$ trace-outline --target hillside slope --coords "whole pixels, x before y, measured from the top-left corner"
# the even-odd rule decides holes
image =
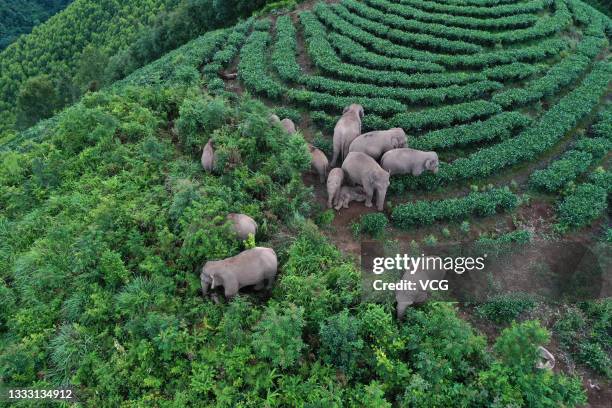
[[[43,22],[53,15],[67,6],[73,0],[56,0],[50,1],[28,0],[4,0],[0,9],[0,51],[7,47],[11,43],[20,35],[29,33],[33,27]]]
[[[486,241],[498,247],[505,242],[575,238],[591,244],[611,225],[606,213],[610,191],[611,103],[610,20],[578,0],[397,0],[345,0],[338,2],[309,2],[294,12],[254,19],[203,35],[100,92],[90,93],[76,104],[0,145],[0,368],[0,379],[9,386],[47,388],[70,383],[88,406],[236,406],[413,407],[582,406],[605,407],[609,401],[611,300],[555,307],[534,298],[494,296],[480,308],[434,301],[408,310],[404,321],[397,321],[393,296],[374,302],[363,297],[362,278],[351,252],[369,233],[390,245],[397,239],[424,248],[437,243]],[[366,217],[371,211],[358,202],[339,214],[324,208],[325,192],[309,174],[308,141],[329,153],[332,126],[345,106],[356,101],[365,106],[364,128],[404,126],[412,147],[437,150],[442,161],[439,174],[393,177],[385,211]],[[271,292],[245,291],[232,300],[217,304],[201,294],[199,274],[205,261],[233,256],[254,242],[238,242],[225,221],[229,212],[249,213],[260,225],[255,245],[275,248],[280,270]],[[205,173],[200,163],[202,146],[212,139],[219,155],[215,172]],[[535,369],[540,344],[554,351],[560,365],[554,371]],[[269,123],[270,112],[296,120],[301,132],[291,137]],[[237,72],[237,79],[223,79],[221,74]],[[602,391],[588,387],[593,378]]]
[[[88,0],[76,0],[62,12],[34,29],[32,33],[22,37],[0,53],[0,134],[13,128],[15,121],[15,105],[22,85],[26,80],[43,74],[47,76],[57,90],[59,100],[72,99],[72,80],[84,50],[90,45],[100,55],[112,55],[132,42],[143,26],[147,25],[163,10],[170,9],[178,4],[180,0],[139,0],[126,2],[113,0],[92,1]]]

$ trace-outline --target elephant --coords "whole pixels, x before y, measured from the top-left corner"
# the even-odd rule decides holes
[[[439,171],[439,161],[437,153],[432,151],[426,152],[408,148],[401,148],[388,151],[382,156],[381,163],[382,168],[389,172],[391,175],[410,174],[414,176],[420,176],[425,170],[432,171],[435,175]]]
[[[341,189],[344,178],[344,171],[340,168],[335,168],[330,171],[327,180],[327,188],[328,198],[327,207],[332,209],[332,205],[336,205],[338,201],[340,194]]]
[[[333,142],[333,152],[331,164],[332,167],[336,167],[339,161],[342,162],[346,157],[349,152],[349,148],[351,144],[361,133],[362,120],[364,116],[364,110],[362,106],[357,104],[352,104],[345,108],[344,107],[343,115],[337,123],[334,129]]]
[[[554,368],[556,361],[554,355],[549,351],[545,348],[541,346],[538,347],[539,357],[539,361],[536,362],[536,369],[548,369],[552,370]]]
[[[339,198],[335,207],[336,210],[340,210],[342,208],[348,208],[350,203],[350,202],[354,201],[358,202],[362,202],[366,200],[365,192],[361,186],[350,187],[348,186],[342,186],[340,190]]]
[[[393,128],[392,129],[381,131],[375,131],[363,134],[357,137],[351,144],[349,148],[349,152],[362,152],[368,155],[378,161],[383,154],[393,149],[397,149],[406,147],[406,134],[402,128]]]
[[[311,157],[311,166],[314,171],[319,175],[319,179],[322,184],[324,184],[328,174],[329,166],[328,160],[324,153],[320,150],[309,144],[308,147]]]
[[[239,239],[243,241],[249,238],[249,234],[256,235],[257,230],[258,226],[254,219],[249,216],[244,214],[234,213],[229,213],[227,218],[232,224],[232,229],[236,234]]]
[[[281,121],[279,117],[275,114],[271,114],[269,117],[270,123],[275,124],[281,124]]]
[[[214,149],[213,141],[211,137],[203,149],[203,153],[201,159],[201,163],[205,171],[209,172],[213,171],[216,164],[216,155]]]
[[[291,119],[285,118],[280,122],[282,126],[286,131],[286,132],[290,134],[294,134],[297,132],[296,127],[294,123]]]
[[[264,288],[270,289],[273,283],[277,273],[278,263],[276,253],[272,248],[256,247],[244,251],[237,255],[223,260],[211,261],[206,262],[200,275],[203,295],[206,296],[209,290],[222,285],[224,289],[224,294],[226,298],[231,298],[236,295],[240,289],[247,286],[254,285],[255,290],[260,290]]]
[[[364,153],[358,152],[350,152],[347,156],[342,166],[346,176],[351,184],[360,184],[364,189],[366,196],[365,203],[366,207],[372,207],[372,199],[375,190],[377,194],[376,200],[378,212],[383,210],[386,192],[390,184],[389,177],[389,173],[381,168],[377,162],[372,158]]]
[[[432,268],[428,269],[421,266],[413,273],[406,269],[401,279],[403,281],[416,282],[415,290],[395,290],[395,297],[397,302],[396,311],[398,320],[402,319],[408,306],[425,302],[429,296],[426,290],[423,290],[418,281],[435,280],[442,280],[446,274],[446,272],[440,264],[440,268]],[[422,258],[425,263],[425,259],[431,260],[432,256],[427,258]],[[434,262],[429,263],[434,264]]]

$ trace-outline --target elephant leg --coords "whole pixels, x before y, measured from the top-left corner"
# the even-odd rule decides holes
[[[273,286],[275,279],[274,277],[270,277],[267,281],[266,289],[269,290],[271,290]]]
[[[406,302],[398,302],[397,305],[397,319],[400,320],[404,317],[405,312],[410,303]]]
[[[258,283],[254,286],[254,289],[258,291],[263,289],[265,286],[264,281],[262,281]]]
[[[319,170],[319,179],[321,184],[325,184],[326,180],[325,174],[325,170],[321,170],[320,172]]]
[[[364,188],[366,196],[365,205],[367,207],[372,207],[372,200],[374,191],[373,190],[372,186],[368,183],[364,183]]]
[[[332,168],[336,167],[338,157],[340,148],[336,142],[337,141],[334,141],[333,148],[332,161],[331,159],[330,167]]]

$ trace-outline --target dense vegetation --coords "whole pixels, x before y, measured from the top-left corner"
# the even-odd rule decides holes
[[[73,0],[47,0],[43,1],[39,0],[4,0],[0,9],[0,50],[4,49],[16,39],[20,35],[29,33],[36,25],[40,24],[59,11],[65,8]]]
[[[393,299],[365,300],[358,264],[334,246],[334,210],[321,211],[317,188],[309,188],[303,176],[311,167],[306,141],[330,150],[330,131],[345,105],[357,101],[365,106],[364,129],[404,127],[412,147],[438,150],[442,161],[438,174],[393,177],[386,212],[360,213],[348,222],[354,239],[371,238],[393,243],[395,228],[427,245],[456,238],[500,246],[545,238],[558,239],[582,227],[584,236],[605,226],[612,179],[609,164],[612,123],[609,90],[612,66],[608,51],[611,20],[577,0],[398,0],[322,2],[293,13],[249,18],[227,27],[259,6],[286,6],[293,2],[150,2],[120,2],[75,2],[68,10],[0,54],[3,79],[2,103],[16,102],[20,110],[3,110],[9,123],[16,112],[29,128],[0,140],[0,381],[10,386],[48,388],[70,383],[88,406],[127,406],[522,407],[575,407],[587,401],[579,373],[535,369],[539,346],[559,345],[560,357],[610,379],[610,300],[565,306],[537,320],[544,307],[526,295],[496,295],[474,309],[476,318],[495,323],[487,338],[466,321],[455,303],[433,302],[408,309],[404,321],[396,320]],[[279,257],[279,274],[271,292],[242,291],[236,298],[217,304],[201,294],[200,271],[206,261],[231,256],[254,245],[274,248]],[[112,4],[123,18],[135,18],[148,28],[129,30],[99,16],[106,26],[90,38],[74,26],[76,54],[53,43],[59,22],[73,20],[82,5],[107,13]],[[261,227],[254,240],[237,241],[225,219],[230,211],[251,215]],[[61,72],[92,90],[60,114],[55,111],[67,103],[56,82]],[[547,231],[515,221],[538,198],[551,208]],[[200,158],[203,144],[213,138],[219,159],[214,174],[203,173]],[[268,122],[271,111],[297,121],[303,131],[290,136]],[[110,73],[120,80],[99,91],[86,80]],[[237,70],[237,80],[223,80],[218,73]],[[167,51],[205,31],[209,31],[173,51]]]
[[[264,0],[255,1],[177,0],[143,0],[124,2],[109,0],[100,1],[76,0],[68,9],[47,23],[36,28],[32,34],[24,37],[0,54],[0,137],[9,137],[16,127],[22,129],[34,124],[75,101],[87,90],[96,90],[121,78],[138,68],[198,36],[215,28],[227,26],[271,2]],[[43,109],[32,109],[32,100],[45,105]],[[293,2],[279,2],[280,7]]]

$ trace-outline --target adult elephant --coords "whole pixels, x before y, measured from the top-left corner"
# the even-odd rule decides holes
[[[402,148],[389,151],[382,156],[381,163],[382,168],[386,170],[392,175],[410,174],[414,176],[419,176],[425,171],[430,171],[436,174],[439,169],[439,161],[437,153],[430,151],[423,151],[407,148]]]
[[[331,164],[331,167],[334,167],[345,159],[347,154],[349,153],[349,148],[351,144],[361,133],[362,120],[364,116],[364,110],[362,106],[358,104],[352,104],[344,109],[342,116],[334,128],[333,143],[333,152]]]
[[[372,200],[374,192],[376,192],[376,204],[379,211],[383,210],[386,192],[390,183],[389,179],[390,177],[388,172],[381,168],[379,164],[371,157],[362,152],[350,152],[347,156],[342,166],[342,168],[349,182],[353,184],[358,184],[363,186],[366,196],[365,205],[372,208]]]
[[[207,295],[209,289],[214,289],[218,286],[223,286],[225,297],[230,298],[236,295],[239,290],[244,287],[254,285],[254,290],[260,290],[266,287],[270,289],[273,283],[277,273],[278,263],[276,253],[272,248],[256,247],[242,252],[236,256],[216,261],[207,261],[203,267],[200,275],[203,295]]]
[[[351,144],[349,148],[349,152],[360,152],[364,153],[378,161],[382,155],[391,150],[406,147],[406,134],[402,128],[393,128],[392,129],[380,131],[375,131],[363,134],[357,137]]]

